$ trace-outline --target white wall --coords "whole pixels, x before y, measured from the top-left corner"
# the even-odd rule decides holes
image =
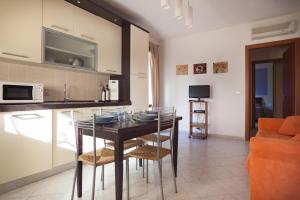
[[[161,105],[176,106],[178,114],[184,118],[180,125],[180,130],[188,130],[189,115],[188,100],[188,86],[194,84],[210,84],[212,88],[212,97],[209,101],[209,133],[219,134],[243,137],[245,136],[245,46],[251,44],[300,37],[300,30],[293,34],[252,41],[251,38],[251,28],[256,26],[267,25],[278,23],[291,19],[298,19],[300,22],[300,12],[289,15],[226,28],[218,30],[181,37],[171,38],[163,41],[160,48],[161,58],[161,67],[160,71],[161,77]],[[217,61],[228,61],[229,65],[229,72],[226,74],[212,74],[212,63]],[[206,62],[208,65],[207,70],[207,74],[201,75],[193,75],[192,68],[194,63]],[[176,64],[189,64],[189,75],[185,76],[176,76]]]

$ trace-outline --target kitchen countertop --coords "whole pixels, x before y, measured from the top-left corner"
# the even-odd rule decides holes
[[[67,102],[61,101],[46,101],[42,103],[28,103],[8,104],[0,104],[0,112],[24,111],[39,110],[56,109],[77,108],[94,107],[115,106],[122,106],[131,105],[131,101],[121,101],[101,102],[97,102],[89,100],[86,101],[65,101]]]

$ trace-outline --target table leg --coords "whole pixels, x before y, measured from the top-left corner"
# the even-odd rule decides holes
[[[78,197],[82,197],[82,162],[80,161],[78,161],[77,179],[77,195]],[[82,145],[83,147],[82,137],[83,139],[82,133],[82,129],[80,128],[78,128],[78,136],[77,140],[78,142],[78,146],[77,153],[78,151],[78,156],[82,154],[83,149]]]
[[[124,151],[123,147],[124,143],[123,140],[117,139],[115,142],[115,163],[115,190],[116,200],[122,200],[123,184],[123,155]]]
[[[142,167],[143,165],[143,160],[141,159],[139,159],[139,166]],[[139,145],[139,147],[142,147],[144,145]]]
[[[175,122],[174,132],[173,139],[173,162],[174,166],[175,176],[177,176],[177,169],[178,153],[178,132],[179,126],[178,128],[179,124],[178,122],[179,121]]]

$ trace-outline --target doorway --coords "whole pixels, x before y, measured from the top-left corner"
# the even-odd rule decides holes
[[[246,46],[246,140],[247,140],[256,135],[258,126],[258,119],[262,117],[273,118],[281,118],[300,113],[299,105],[300,101],[299,93],[300,87],[299,81],[300,79],[300,61],[296,55],[299,55],[300,44],[299,39],[295,39],[291,40],[288,40],[261,44]]]

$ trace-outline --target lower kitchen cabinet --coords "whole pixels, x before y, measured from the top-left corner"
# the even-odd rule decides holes
[[[0,155],[1,159],[0,170],[0,184],[8,182],[34,174],[48,170],[52,168],[52,110],[46,111],[15,112],[4,113],[0,113]]]

